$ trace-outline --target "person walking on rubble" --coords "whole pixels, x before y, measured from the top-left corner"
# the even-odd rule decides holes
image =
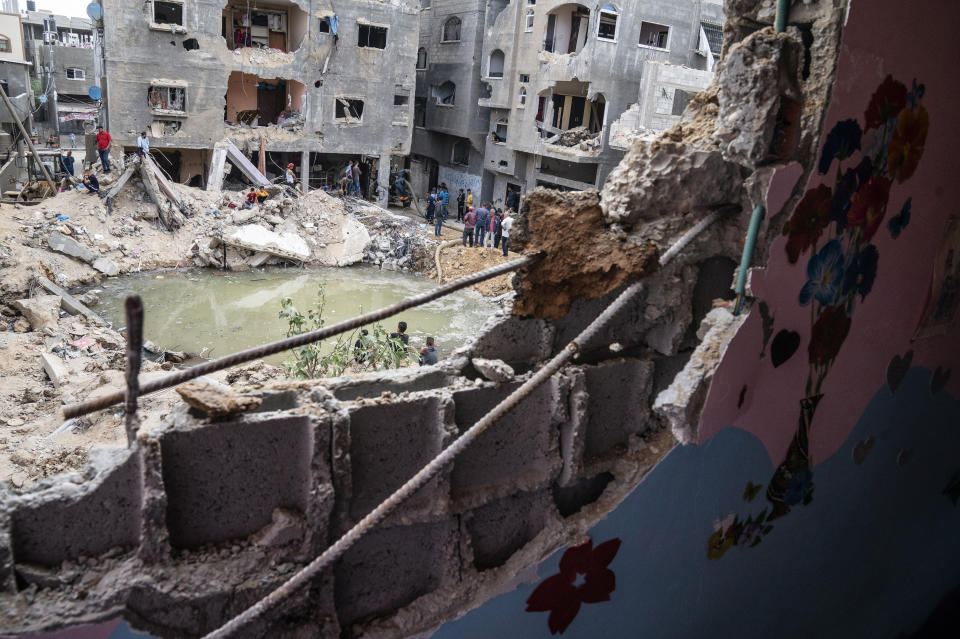
[[[149,139],[146,131],[142,131],[141,135],[137,140],[137,156],[142,160],[144,155],[149,154]]]
[[[109,147],[112,138],[108,132],[106,132],[102,126],[98,126],[96,136],[97,150],[104,173],[110,173],[111,169],[109,159]]]
[[[474,230],[476,223],[476,215],[472,207],[469,207],[464,217],[464,221],[463,222],[464,226],[462,240],[462,244],[465,248],[469,243],[470,248],[474,246]]]

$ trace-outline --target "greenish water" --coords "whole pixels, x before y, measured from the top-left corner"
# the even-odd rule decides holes
[[[290,297],[304,314],[315,299],[319,283],[325,284],[327,302],[324,315],[327,325],[394,303],[407,296],[430,290],[436,284],[426,278],[360,266],[344,268],[295,269],[267,268],[238,273],[199,269],[143,273],[105,280],[99,285],[101,304],[96,307],[117,328],[125,325],[123,305],[127,294],[139,294],[144,301],[145,315],[144,338],[168,350],[186,351],[216,357],[285,337],[286,323],[278,317],[282,297]],[[474,291],[461,291],[381,322],[387,330],[394,331],[399,320],[407,321],[411,346],[422,347],[426,336],[435,336],[442,357],[468,342],[494,309],[491,302]],[[285,358],[282,353],[267,360],[277,364]]]

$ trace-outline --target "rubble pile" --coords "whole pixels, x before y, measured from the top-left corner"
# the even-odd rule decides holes
[[[387,270],[431,274],[434,270],[433,255],[438,243],[431,235],[421,232],[419,223],[407,217],[395,215],[375,205],[358,200],[348,199],[345,204],[359,222],[363,224],[372,239],[363,254],[363,262]]]
[[[564,147],[575,147],[580,150],[587,151],[599,151],[600,147],[600,132],[589,132],[586,126],[579,126],[565,131],[558,136],[552,143]]]

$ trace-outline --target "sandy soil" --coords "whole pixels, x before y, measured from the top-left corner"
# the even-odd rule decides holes
[[[440,260],[444,282],[485,269],[516,258],[518,254],[512,254],[508,257],[503,257],[501,249],[454,246],[444,248],[441,252]],[[470,287],[486,296],[495,296],[504,294],[513,290],[512,284],[513,274],[506,274]]]

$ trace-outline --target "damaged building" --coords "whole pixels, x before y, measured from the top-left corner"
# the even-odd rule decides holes
[[[418,14],[417,2],[405,0],[315,3],[304,0],[276,0],[253,4],[236,0],[153,0],[142,3],[105,0],[104,13],[109,127],[115,142],[132,151],[140,131],[147,131],[156,160],[177,182],[216,188],[225,179],[244,183],[244,178],[217,151],[217,145],[228,139],[270,179],[282,175],[287,164],[294,162],[299,179],[312,189],[335,184],[347,160],[364,161],[362,186],[366,194],[375,192],[377,167],[410,152]],[[380,171],[381,195],[385,195],[388,171]]]
[[[719,56],[724,9],[718,0],[687,0],[679,3],[660,0],[626,0],[597,6],[566,2],[537,2],[533,0],[496,0],[489,3],[481,63],[483,92],[478,106],[489,111],[483,155],[483,198],[502,202],[508,186],[525,191],[540,186],[560,190],[599,188],[623,155],[625,139],[637,129],[664,130],[677,121],[691,97],[710,83],[715,58]]]

